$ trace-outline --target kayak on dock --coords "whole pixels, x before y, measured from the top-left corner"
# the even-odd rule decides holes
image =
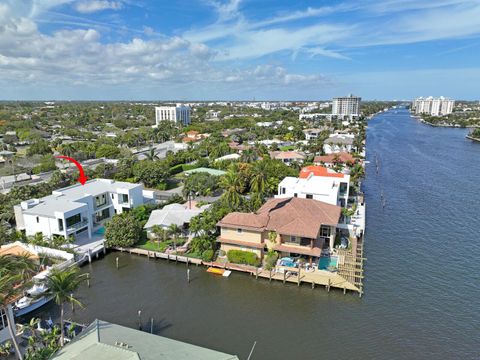
[[[211,267],[210,266],[207,270],[207,272],[214,274],[221,275],[225,277],[228,277],[231,273],[231,271],[229,270],[222,269]]]

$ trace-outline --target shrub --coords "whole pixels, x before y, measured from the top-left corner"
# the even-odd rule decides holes
[[[212,261],[214,255],[214,251],[210,249],[209,250],[205,250],[202,254],[202,260],[205,261]]]
[[[260,261],[256,254],[251,252],[239,250],[228,250],[227,255],[229,262],[240,264],[244,264],[254,266],[259,266],[260,262]]]
[[[278,253],[274,251],[269,251],[266,257],[265,258],[265,268],[266,270],[270,270],[274,268],[275,265],[278,258]]]

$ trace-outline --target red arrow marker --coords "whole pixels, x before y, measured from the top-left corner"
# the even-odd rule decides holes
[[[75,164],[79,171],[80,177],[79,175],[78,181],[83,185],[86,183],[87,179],[87,178],[85,175],[84,170],[81,164],[76,160],[70,157],[64,156],[56,156],[56,158],[63,159],[67,160]]]

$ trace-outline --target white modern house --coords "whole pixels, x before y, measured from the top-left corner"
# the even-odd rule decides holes
[[[412,110],[417,114],[428,114],[432,116],[440,116],[447,115],[453,112],[455,101],[442,96],[438,98],[434,98],[430,96],[426,98],[420,97],[416,99],[412,102]]]
[[[344,97],[339,97],[333,98],[332,109],[332,115],[340,117],[349,117],[350,119],[354,117],[358,117],[360,114],[360,104],[361,98],[351,95]]]
[[[286,198],[295,197],[318,200],[329,204],[343,207],[347,207],[349,193],[350,175],[338,173],[324,167],[318,166],[307,166],[302,169],[298,178],[292,177],[286,177],[278,184],[278,193],[274,198]]]
[[[341,152],[351,152],[353,149],[353,145],[355,136],[352,134],[331,134],[328,139],[325,139],[323,149],[325,154],[329,154]]]
[[[92,238],[92,233],[100,231],[105,221],[111,218],[114,214],[118,214],[148,202],[154,202],[154,191],[144,190],[142,184],[135,184],[105,179],[95,179],[88,181],[83,185],[79,184],[53,191],[51,195],[38,199],[32,199],[24,201],[14,207],[16,221],[18,230],[24,230],[27,236],[41,233],[45,236],[61,235],[65,237],[78,235],[83,233],[87,234],[88,238]]]
[[[190,111],[190,107],[178,103],[174,106],[165,106],[155,107],[156,121],[156,126],[158,126],[161,121],[171,121],[185,126],[191,124]]]

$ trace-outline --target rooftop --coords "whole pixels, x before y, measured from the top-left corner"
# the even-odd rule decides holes
[[[342,173],[338,173],[332,170],[322,166],[307,166],[302,168],[299,174],[299,178],[304,179],[305,179],[311,176],[320,177],[324,177],[343,178],[346,176]]]
[[[78,183],[74,185],[53,191],[52,194],[37,200],[33,199],[21,203],[30,206],[22,211],[23,213],[28,214],[54,217],[56,211],[67,212],[73,210],[78,210],[89,207],[86,203],[76,201],[90,195],[95,196],[108,192],[115,191],[122,189],[128,190],[133,188],[142,187],[142,185],[116,181],[107,179],[95,179],[87,181],[84,185]]]
[[[275,231],[281,234],[299,236],[310,238],[317,238],[321,225],[329,225],[336,226],[340,217],[341,211],[340,207],[311,199],[294,198],[269,199],[256,213],[244,213],[234,212],[226,215],[217,225],[227,227],[237,227],[260,231],[268,230]]]
[[[198,346],[147,333],[137,330],[99,320],[95,320],[77,337],[51,358],[54,359],[60,359],[79,360],[84,359],[107,360],[115,359],[122,360],[152,360],[156,359],[171,360],[184,360],[188,359],[205,360],[238,360],[237,356],[223,353]]]
[[[185,171],[184,173],[187,175],[189,175],[195,173],[202,172],[207,173],[211,175],[218,176],[224,175],[227,172],[220,170],[202,167],[198,168]]]
[[[207,209],[211,205],[206,205],[199,207],[194,207],[190,209],[184,204],[175,203],[167,205],[161,209],[152,211],[152,212],[147,222],[143,228],[148,229],[155,225],[164,226],[168,226],[171,224],[175,224],[182,227],[184,223],[189,223],[192,217],[198,215]]]

